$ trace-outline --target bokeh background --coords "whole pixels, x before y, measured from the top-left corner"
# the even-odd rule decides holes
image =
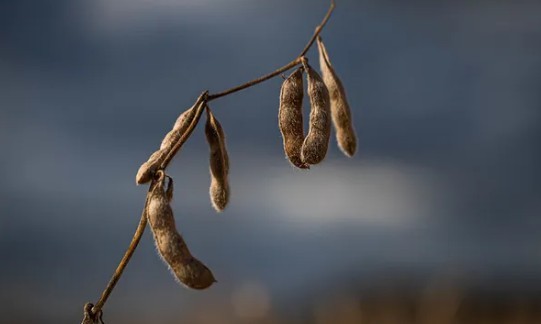
[[[176,181],[174,207],[177,223],[193,253],[211,267],[219,282],[207,291],[190,291],[176,284],[155,252],[149,231],[105,307],[106,323],[506,323],[539,323],[541,315],[541,121],[541,2],[531,1],[369,1],[338,0],[338,6],[323,35],[335,66],[347,88],[359,138],[359,153],[351,160],[341,155],[334,143],[325,162],[306,173],[292,168],[283,157],[277,114],[280,77],[211,103],[226,132],[231,164],[232,201],[225,212],[216,215],[208,200],[208,149],[200,126],[168,170]],[[80,0],[38,1],[0,1],[0,314],[2,323],[78,323],[84,302],[97,300],[130,240],[143,207],[146,188],[134,186],[135,173],[184,109],[190,106],[204,88],[216,93],[276,69],[298,54],[327,10],[328,1],[168,0]],[[316,50],[308,54],[317,67]]]

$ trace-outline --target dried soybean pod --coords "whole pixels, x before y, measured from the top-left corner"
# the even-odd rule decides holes
[[[307,63],[304,58],[303,63],[307,76],[308,83],[307,87],[311,105],[309,128],[308,133],[302,145],[301,156],[302,161],[311,165],[320,163],[325,157],[327,152],[330,135],[331,120],[330,113],[330,102],[328,90],[318,73]]]
[[[303,120],[302,110],[303,96],[304,91],[303,82],[302,68],[299,68],[286,79],[284,81],[281,88],[279,110],[278,118],[279,122],[279,128],[283,138],[283,144],[285,153],[290,162],[295,166],[302,169],[308,169],[309,165],[301,161],[301,150],[304,139]]]
[[[355,131],[352,122],[351,112],[343,85],[335,71],[331,63],[327,52],[321,37],[317,38],[319,52],[320,68],[323,80],[328,89],[330,98],[331,115],[336,132],[336,138],[339,147],[346,156],[351,157],[355,154],[357,143]]]
[[[205,127],[205,134],[209,145],[210,153],[209,161],[210,167],[211,182],[209,192],[211,202],[216,211],[221,212],[226,206],[228,202],[230,192],[228,180],[229,164],[229,160],[225,144],[225,135],[221,126],[217,119],[213,115],[209,107],[206,107],[207,115],[207,119]]]
[[[168,133],[166,135],[162,141],[160,148],[161,149],[167,148],[171,148],[174,144],[185,132],[189,126],[195,115],[196,107],[195,105],[183,112],[177,119],[174,125],[172,130]]]
[[[156,171],[162,156],[163,152],[162,150],[158,150],[152,154],[146,162],[141,165],[137,173],[136,178],[136,184],[143,184],[149,182]]]
[[[155,184],[149,197],[147,208],[147,216],[155,241],[156,246],[159,254],[164,261],[178,280],[189,288],[198,289],[206,289],[216,281],[210,269],[192,255],[181,235],[177,232],[173,212],[169,203],[169,194],[167,191],[173,191],[171,186],[166,191],[164,187],[164,175],[163,171],[159,171],[160,178]],[[172,185],[172,179],[170,179],[168,184]]]
[[[136,184],[143,184],[149,182],[152,178],[152,176],[164,161],[177,143],[188,129],[195,117],[197,109],[203,104],[200,96],[195,105],[188,109],[177,118],[173,128],[163,139],[159,150],[153,153],[146,162],[141,165],[136,176]]]

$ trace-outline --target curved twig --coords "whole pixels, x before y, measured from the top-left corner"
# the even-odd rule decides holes
[[[96,316],[97,314],[101,314],[101,311],[109,296],[115,287],[123,272],[125,268],[129,262],[139,243],[142,236],[146,228],[147,223],[147,219],[146,214],[149,195],[150,194],[155,183],[154,179],[148,189],[147,195],[144,206],[139,223],[137,227],[131,242],[129,246],[110,280],[107,286],[102,293],[97,303],[92,307],[90,311],[92,316]]]
[[[287,64],[266,75],[262,76],[258,78],[219,93],[213,94],[208,95],[207,101],[211,101],[218,98],[228,95],[253,86],[265,81],[278,75],[300,64],[301,62],[301,58],[306,54],[313,44],[323,29],[327,22],[330,18],[332,13],[335,8],[335,1],[331,0],[330,6],[325,16],[320,24],[316,28],[313,35],[300,54],[293,60]]]

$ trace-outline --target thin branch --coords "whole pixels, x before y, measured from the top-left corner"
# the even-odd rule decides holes
[[[296,66],[301,63],[301,58],[306,54],[313,44],[323,29],[327,22],[330,18],[333,11],[335,7],[335,1],[331,0],[330,6],[326,14],[321,23],[317,26],[313,35],[300,54],[293,60],[287,64],[280,68],[268,74],[240,85],[216,94],[210,94],[207,99],[207,101],[211,101],[218,98],[234,93],[253,86],[265,81],[278,75]]]
[[[278,75],[294,67],[300,63],[299,59],[297,58],[284,66],[268,74],[238,86],[216,94],[208,95],[208,102],[213,100],[242,90],[253,86],[265,81]]]
[[[94,316],[100,313],[109,296],[115,287],[123,272],[130,260],[137,247],[144,232],[147,224],[147,219],[146,214],[147,206],[150,194],[154,185],[154,180],[149,187],[144,207],[141,216],[141,218],[135,232],[131,242],[108,284],[97,303],[92,307],[91,311]]]
[[[332,13],[335,8],[335,1],[331,0],[331,3],[329,8],[322,22],[316,28],[314,33],[312,37],[303,50],[298,56],[298,59],[302,57],[306,54],[313,44],[330,18]]]

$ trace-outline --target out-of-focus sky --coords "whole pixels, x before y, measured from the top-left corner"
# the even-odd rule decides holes
[[[121,322],[126,313],[143,322],[195,312],[207,304],[224,305],[239,317],[256,316],[302,300],[308,291],[322,291],[335,284],[366,283],[383,274],[414,273],[417,277],[435,273],[455,273],[476,285],[496,285],[535,289],[541,281],[541,41],[541,3],[533,1],[496,2],[492,1],[340,1],[323,35],[334,65],[346,86],[359,138],[359,152],[352,160],[342,156],[333,141],[326,161],[306,172],[293,169],[284,158],[277,120],[280,77],[211,103],[226,132],[231,164],[231,203],[224,213],[216,215],[208,202],[208,150],[200,126],[168,170],[176,181],[174,207],[178,225],[193,253],[212,269],[219,282],[206,292],[189,291],[176,285],[155,252],[148,232],[106,306],[107,318]],[[0,313],[12,323],[51,323],[79,321],[83,303],[97,299],[129,242],[144,202],[145,188],[134,186],[134,176],[140,164],[154,151],[179,114],[192,104],[202,90],[221,91],[266,73],[290,61],[301,50],[328,8],[328,1],[166,0],[84,0],[32,1],[2,1],[0,17],[0,185]],[[308,56],[317,67],[317,51],[310,51]]]

